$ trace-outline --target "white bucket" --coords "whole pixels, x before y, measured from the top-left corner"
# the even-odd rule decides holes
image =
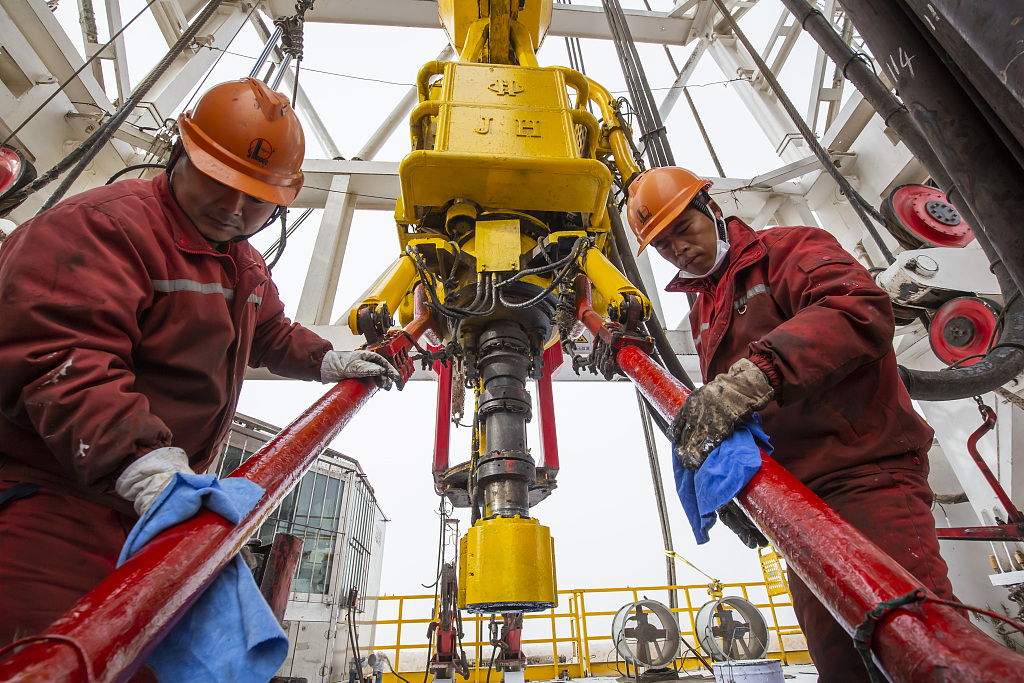
[[[713,670],[716,683],[784,683],[781,660],[753,660],[718,662],[713,662]]]

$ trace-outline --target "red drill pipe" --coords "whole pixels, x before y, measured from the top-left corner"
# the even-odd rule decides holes
[[[279,533],[274,539],[271,550],[267,558],[260,590],[278,621],[283,622],[288,599],[294,582],[295,573],[301,556],[303,540],[291,534]]]
[[[843,519],[773,459],[765,455],[762,466],[736,499],[784,556],[791,567],[852,636],[868,612],[882,602],[898,598],[921,586],[920,582]],[[880,667],[896,683],[943,680],[970,683],[1024,681],[1024,658],[995,643],[949,606],[928,603],[899,609],[877,626],[871,648]],[[672,420],[689,395],[685,387],[637,347],[625,347],[616,355],[620,368],[667,419]]]
[[[452,416],[451,409],[453,389],[453,383],[452,362],[442,365],[440,361],[435,361],[434,368],[438,375],[438,382],[435,433],[432,472],[433,478],[438,494],[443,494],[440,482],[444,471],[448,469],[451,424]]]
[[[852,636],[870,611],[882,602],[898,598],[921,586],[920,582],[843,519],[773,459],[765,455],[761,469],[735,498],[771,540],[790,566]],[[948,606],[928,603],[900,608],[876,626],[871,649],[880,668],[896,683],[916,683],[924,681],[955,681],[967,683],[1024,682],[1024,658],[999,645]],[[639,348],[625,345],[615,356],[620,368],[668,421],[673,419],[690,393],[687,389]],[[596,335],[597,316],[589,306],[589,287],[580,288],[577,281],[577,317]]]
[[[237,526],[208,510],[160,535],[99,584],[41,634],[0,665],[0,681],[41,683],[56,681],[102,683],[126,680],[254,533],[267,516],[376,390],[372,379],[354,379],[340,382],[244,463],[230,476],[244,477],[267,489],[261,501]]]

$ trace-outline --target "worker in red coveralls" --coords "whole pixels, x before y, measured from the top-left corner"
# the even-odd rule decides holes
[[[248,79],[214,86],[179,121],[180,137],[166,172],[151,180],[126,180],[78,194],[16,228],[0,250],[0,646],[42,631],[113,570],[128,531],[176,473],[202,472],[213,459],[231,424],[246,367],[263,367],[289,378],[329,382],[352,377],[398,377],[384,358],[366,351],[334,352],[329,342],[288,319],[262,257],[247,241],[295,199],[303,183],[304,140],[301,126],[287,99],[258,80]]]
[[[679,270],[665,290],[697,294],[689,319],[705,385],[691,394],[673,423],[674,451],[685,467],[696,470],[740,421],[759,411],[778,462],[942,599],[953,597],[930,509],[933,495],[926,479],[933,431],[913,409],[909,395],[899,379],[893,346],[894,322],[890,299],[827,231],[808,227],[776,227],[756,233],[735,216],[727,219],[708,193],[711,183],[682,168],[666,167],[644,171],[629,185],[628,220],[643,249],[650,245]],[[792,571],[788,572],[795,610],[822,682],[835,683],[870,680],[851,638]],[[739,532],[750,546],[753,534]]]

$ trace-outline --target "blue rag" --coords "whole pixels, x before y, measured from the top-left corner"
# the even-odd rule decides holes
[[[161,682],[218,683],[225,681],[240,683],[267,683],[285,661],[289,645],[285,634],[259,590],[249,569],[240,556],[235,556],[152,653],[147,662]],[[214,475],[187,475],[177,474],[132,530],[126,541],[118,561],[119,566],[160,533],[192,517],[205,507],[236,525],[256,504],[265,492],[259,485],[242,478],[219,479]]]
[[[731,500],[746,485],[762,465],[761,449],[768,455],[774,450],[762,428],[760,416],[755,413],[750,419],[737,427],[732,435],[710,454],[698,470],[687,470],[677,458],[673,456],[673,470],[677,493],[698,544],[709,542],[708,530],[718,521],[716,511]]]

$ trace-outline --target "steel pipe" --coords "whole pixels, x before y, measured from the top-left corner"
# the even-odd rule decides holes
[[[972,230],[993,266],[1005,301],[1013,300],[1016,287],[991,244],[971,206],[965,201],[942,163],[906,107],[878,77],[866,61],[844,42],[821,12],[805,0],[781,0],[794,17],[837,65],[886,123],[894,129],[907,148],[919,161],[939,187],[956,206]],[[993,349],[980,362],[967,366],[936,371],[923,371],[900,367],[900,375],[912,398],[922,400],[946,400],[969,397],[991,391],[1016,377],[1024,368],[1024,353],[1017,347],[1024,342],[1024,303],[1018,300],[1008,309],[1002,339],[1006,346]]]
[[[765,455],[761,468],[735,499],[784,556],[788,566],[798,574],[849,634],[853,635],[869,611],[885,601],[894,599],[921,587],[920,582],[843,519],[773,459]],[[918,683],[922,681],[956,681],[967,683],[1024,682],[1024,658],[997,644],[949,606],[927,603],[899,608],[877,626],[871,648],[878,666],[896,683]],[[616,353],[617,365],[664,417],[672,420],[691,392],[639,348],[626,345]],[[595,335],[599,328],[586,299],[588,292],[577,290],[577,310],[580,318]]]
[[[1016,160],[916,26],[896,3],[886,0],[845,0],[843,7],[878,60],[884,64],[900,95],[943,167],[949,171],[956,188],[978,218],[982,228],[1006,266],[1018,290],[1024,285],[1024,236],[1019,228],[1019,217],[1024,214],[1024,194],[1019,190],[1024,183],[1024,173]]]
[[[180,618],[234,556],[323,451],[377,389],[371,379],[354,379],[341,381],[229,476],[246,478],[267,490],[258,504],[237,526],[208,510],[160,535],[83,597],[69,611],[10,658],[0,663],[0,680],[15,683],[40,683],[58,681],[118,682],[127,680]]]
[[[264,570],[260,590],[278,621],[283,622],[288,601],[301,555],[303,539],[291,534],[280,533],[275,536]]]

